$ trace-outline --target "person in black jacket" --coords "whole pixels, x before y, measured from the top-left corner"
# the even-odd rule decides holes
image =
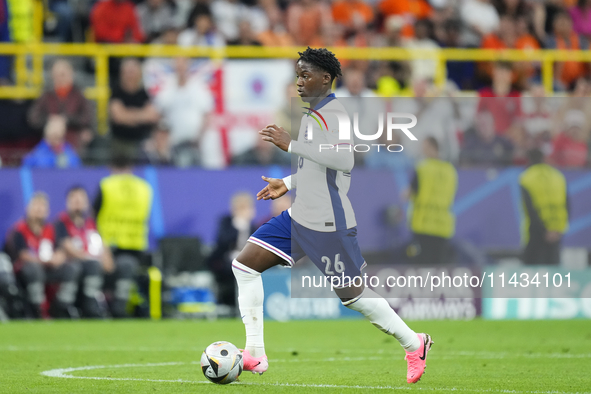
[[[218,287],[218,304],[230,306],[234,311],[236,307],[236,286],[231,264],[232,260],[237,256],[244,246],[250,236],[256,229],[253,220],[255,216],[256,212],[253,198],[250,193],[244,192],[240,192],[233,195],[231,202],[231,214],[226,216],[222,217],[219,223],[215,246],[207,261],[209,267],[215,276]]]

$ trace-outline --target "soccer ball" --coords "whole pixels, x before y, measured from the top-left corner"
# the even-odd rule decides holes
[[[243,369],[243,359],[242,354],[238,348],[229,342],[223,341],[213,343],[206,348],[201,357],[201,366],[203,373],[207,379],[216,384],[228,384],[234,382],[239,376]]]

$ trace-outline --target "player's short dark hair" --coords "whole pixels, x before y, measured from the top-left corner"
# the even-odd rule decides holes
[[[426,138],[425,141],[431,145],[435,150],[439,152],[439,144],[436,138],[432,136],[430,136]]]
[[[312,48],[308,47],[304,52],[297,52],[301,57],[297,60],[306,62],[330,74],[331,76],[331,83],[334,79],[342,76],[341,65],[339,61],[334,54],[325,48]]]
[[[67,190],[66,194],[67,198],[71,194],[75,192],[82,191],[86,193],[87,193],[87,190],[80,184],[76,184],[72,186]]]

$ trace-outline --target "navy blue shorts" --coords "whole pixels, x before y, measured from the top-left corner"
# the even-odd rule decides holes
[[[356,227],[334,232],[319,232],[304,227],[292,220],[287,210],[264,224],[251,236],[248,241],[264,248],[275,254],[284,260],[288,266],[292,266],[296,262],[305,256],[309,257],[316,266],[327,276],[345,276],[352,277],[359,276],[366,264],[363,258],[356,238],[357,232]]]

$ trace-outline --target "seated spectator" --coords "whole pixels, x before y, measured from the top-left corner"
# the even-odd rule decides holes
[[[101,43],[139,43],[143,42],[145,38],[140,25],[135,9],[134,4],[128,0],[106,0],[96,3],[91,12],[90,17],[90,21],[93,31],[95,41]]]
[[[591,0],[578,0],[576,6],[569,9],[569,13],[572,19],[573,27],[574,32],[578,34],[588,40],[591,40]]]
[[[559,134],[553,142],[552,151],[550,158],[550,162],[554,165],[559,167],[576,168],[584,167],[587,163],[588,159],[588,142],[587,144],[588,131],[584,127],[586,123],[585,115],[582,111],[576,110],[570,110],[565,114],[564,121],[564,131]]]
[[[216,0],[211,3],[211,12],[214,24],[220,33],[227,42],[236,40],[240,38],[239,25],[241,21],[248,21],[249,8],[238,0]]]
[[[415,36],[405,42],[405,47],[412,49],[416,49],[420,50],[427,49],[439,49],[439,45],[433,40],[433,26],[430,20],[426,19],[421,19],[415,23],[414,28]],[[436,61],[428,59],[415,59],[410,62],[410,66],[412,74],[411,77],[413,81],[420,80],[434,79],[435,78],[437,66]]]
[[[465,25],[476,35],[475,39],[478,41],[480,37],[482,37],[495,31],[499,28],[499,16],[496,9],[490,2],[490,0],[467,0],[462,3],[460,10],[460,16]]]
[[[447,78],[455,83],[461,90],[473,90],[475,81],[474,82],[475,72],[475,62],[459,61],[446,61]],[[468,47],[462,38],[462,21],[454,19],[450,19],[443,22],[443,41],[439,42],[440,46],[446,48],[466,48]]]
[[[153,132],[149,140],[147,140],[144,148],[147,158],[149,164],[156,166],[167,166],[173,164],[173,155],[170,143],[170,130],[164,122],[160,122]]]
[[[575,50],[588,49],[589,47],[587,40],[580,36],[574,31],[571,16],[566,12],[560,12],[554,17],[553,28],[553,34],[546,41],[546,48],[564,50]],[[575,61],[569,61],[565,62],[559,62],[555,63],[555,69],[554,76],[563,89],[570,89],[576,80],[585,74],[586,68],[584,63]]]
[[[539,49],[540,47],[536,39],[529,34],[518,35],[517,19],[509,16],[503,16],[500,18],[499,29],[495,32],[487,35],[482,39],[481,48],[486,49],[493,49],[497,50],[504,49],[515,49],[526,50]],[[518,62],[513,65],[516,76],[516,80],[532,77],[535,71],[534,67],[531,63],[523,62]],[[492,72],[492,66],[491,62],[482,62],[480,64],[483,71],[490,76]]]
[[[82,163],[77,154],[70,144],[65,141],[66,127],[66,119],[59,115],[52,115],[48,120],[45,126],[44,133],[44,139],[27,155],[23,158],[23,165],[28,167],[45,168],[71,168],[80,167]]]
[[[237,166],[257,166],[278,165],[291,166],[291,154],[282,151],[278,149],[272,144],[265,141],[260,138],[257,138],[255,146],[247,151],[232,158],[231,164]]]
[[[90,213],[90,204],[86,190],[80,186],[73,186],[68,191],[66,198],[66,211],[60,213],[54,226],[57,249],[64,252],[67,264],[77,265],[81,273],[80,284],[82,289],[80,303],[82,317],[93,318],[99,318],[104,316],[105,312],[98,301],[98,297],[102,297],[103,273],[114,271],[114,265],[110,249],[106,247],[97,231],[95,222]]]
[[[533,142],[533,146],[540,150],[545,154],[549,154],[551,150],[550,146],[552,129],[552,116],[556,109],[552,107],[551,99],[546,96],[544,88],[541,84],[533,84],[530,88],[527,96],[522,97],[523,127],[528,138]]]
[[[59,115],[65,118],[67,122],[67,127],[66,140],[79,151],[83,151],[94,137],[91,127],[92,118],[91,107],[90,103],[84,96],[80,89],[74,83],[74,71],[70,63],[66,60],[57,60],[53,65],[51,70],[52,88],[44,93],[34,102],[29,111],[28,116],[29,122],[31,126],[37,129],[42,129],[52,115]]]
[[[175,78],[159,92],[155,99],[155,103],[169,127],[170,133],[170,144],[174,153],[174,159],[176,164],[183,167],[199,164],[199,148],[204,135],[210,122],[211,114],[214,108],[214,100],[210,90],[199,78],[191,76],[189,58],[176,58],[175,63]]]
[[[290,46],[294,44],[294,41],[292,37],[288,32],[283,22],[283,15],[280,8],[273,2],[269,2],[272,3],[264,8],[269,24],[268,29],[258,34],[256,39],[264,46]]]
[[[343,26],[349,31],[355,31],[362,27],[366,26],[373,22],[374,18],[374,12],[371,6],[364,1],[358,0],[338,0],[333,2],[332,7],[332,17],[335,23],[341,24]]]
[[[56,249],[56,241],[54,228],[47,220],[49,216],[49,202],[46,193],[39,192],[33,195],[26,208],[25,218],[21,219],[13,226],[8,235],[6,248],[12,260],[17,278],[24,285],[28,310],[27,315],[34,318],[42,318],[42,306],[46,301],[45,287],[46,283],[55,284],[58,288],[55,298],[51,304],[49,312],[52,317],[59,318],[70,318],[77,317],[77,312],[73,306],[77,292],[77,285],[79,277],[79,272],[76,266],[67,263],[63,251]]]
[[[528,5],[525,0],[493,0],[493,4],[498,12],[499,16],[509,16],[515,18],[523,17],[528,15],[529,9]]]
[[[75,12],[71,4],[66,0],[49,0],[49,9],[54,15],[57,20],[55,30],[59,37],[61,42],[71,42],[73,38],[72,29],[74,20]]]
[[[318,39],[324,32],[332,28],[332,20],[330,10],[324,3],[312,0],[297,0],[290,3],[287,10],[286,18],[288,30],[294,39],[296,45],[300,45],[304,46],[311,45],[314,39]]]
[[[150,134],[154,126],[158,121],[160,116],[155,106],[151,103],[148,95],[142,85],[142,75],[141,66],[138,60],[129,58],[124,60],[121,66],[119,84],[113,91],[111,96],[110,105],[112,148],[114,155],[124,155],[136,160],[140,160],[140,145]]]
[[[223,36],[219,33],[216,30],[209,7],[198,4],[191,14],[190,19],[192,23],[190,23],[188,28],[181,32],[178,37],[178,45],[185,46],[197,46],[222,47],[226,44]]]
[[[174,25],[173,12],[169,3],[165,0],[148,0],[145,2],[137,5],[136,10],[141,26],[146,37],[146,42],[151,42],[155,39],[160,36],[160,34]]]
[[[236,288],[234,278],[232,271],[232,262],[238,255],[246,243],[251,234],[256,230],[253,220],[256,214],[254,200],[251,194],[247,192],[233,194],[231,201],[231,214],[223,217],[219,220],[217,235],[215,245],[213,251],[207,259],[207,264],[215,276],[218,287],[218,303],[230,307],[233,313],[236,306]]]
[[[492,85],[479,91],[479,100],[477,112],[486,111],[491,112],[495,120],[497,134],[504,136],[508,136],[518,125],[518,123],[521,119],[521,103],[520,98],[521,94],[517,91],[513,90],[512,86],[513,72],[511,63],[505,62],[498,62],[494,64],[492,74]]]
[[[473,128],[466,131],[460,156],[460,163],[462,166],[493,167],[505,166],[511,164],[513,147],[510,141],[496,134],[495,127],[495,120],[490,111],[481,111],[476,116],[475,123]]]
[[[431,6],[428,1],[422,0],[383,0],[379,2],[378,7],[379,12],[386,18],[393,16],[399,16],[403,22],[402,31],[402,35],[408,38],[414,36],[413,25],[416,20],[430,18],[433,11]]]
[[[243,20],[238,24],[239,33],[239,37],[234,40],[228,41],[228,45],[258,46],[263,45],[258,40],[251,26],[251,22],[247,20]]]

